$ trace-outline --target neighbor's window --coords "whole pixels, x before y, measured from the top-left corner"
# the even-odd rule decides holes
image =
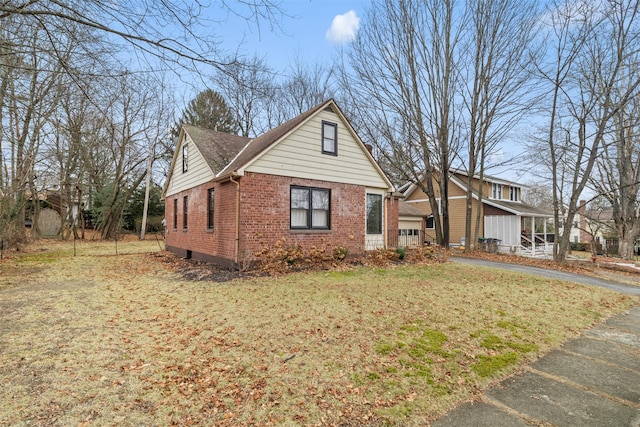
[[[492,186],[492,198],[497,199],[501,199],[502,197],[502,186],[501,184],[493,183]]]
[[[330,229],[330,190],[328,189],[292,186],[290,192],[291,196],[290,203],[290,225],[291,229]]]
[[[337,155],[337,124],[323,121],[322,124],[322,153],[327,154]]]
[[[382,195],[376,194],[366,194],[366,230],[367,234],[382,234]]]
[[[188,223],[188,196],[184,196],[183,199],[183,229],[187,229]]]
[[[183,173],[188,171],[188,144],[184,143],[186,144],[183,144],[182,155],[182,163]]]
[[[214,189],[209,189],[208,191],[207,214],[207,228],[211,230],[214,228]]]
[[[432,216],[430,216],[425,219],[425,228],[428,229],[433,229],[435,228],[435,224],[434,217]]]
[[[173,202],[173,228],[176,229],[177,229],[178,217],[178,206],[177,197]]]
[[[512,186],[510,186],[510,200],[513,201],[518,201],[518,187]]]

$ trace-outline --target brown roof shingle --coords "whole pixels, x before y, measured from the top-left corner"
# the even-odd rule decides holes
[[[405,201],[400,200],[398,207],[399,216],[425,217],[429,215],[420,209]]]
[[[231,162],[234,158],[250,140],[251,138],[219,132],[190,125],[183,125],[183,129],[195,144],[214,174],[218,174],[227,165]]]

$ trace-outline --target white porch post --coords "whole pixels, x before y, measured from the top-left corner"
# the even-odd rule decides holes
[[[547,234],[547,217],[543,218],[543,222],[544,240],[544,248],[545,256],[547,253],[547,247],[548,243]]]
[[[533,256],[535,256],[535,218],[533,215],[531,218],[531,239],[532,243],[531,254]]]

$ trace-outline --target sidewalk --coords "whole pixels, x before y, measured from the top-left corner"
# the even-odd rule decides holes
[[[480,401],[461,405],[433,423],[431,427],[525,427],[529,426],[586,427],[640,427],[640,306],[635,306],[625,314],[614,317],[587,331],[580,337],[566,342],[560,349],[552,351],[525,369],[522,373],[505,380],[496,386],[486,391]]]

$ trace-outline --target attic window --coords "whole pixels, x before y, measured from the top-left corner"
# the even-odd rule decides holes
[[[518,201],[518,188],[514,186],[510,186],[510,200],[513,201]]]
[[[493,183],[492,186],[492,198],[495,199],[502,199],[502,186],[501,184]]]
[[[322,124],[322,154],[337,155],[337,124],[323,121]]]
[[[183,173],[188,171],[188,144],[184,144],[182,150],[182,165]]]

